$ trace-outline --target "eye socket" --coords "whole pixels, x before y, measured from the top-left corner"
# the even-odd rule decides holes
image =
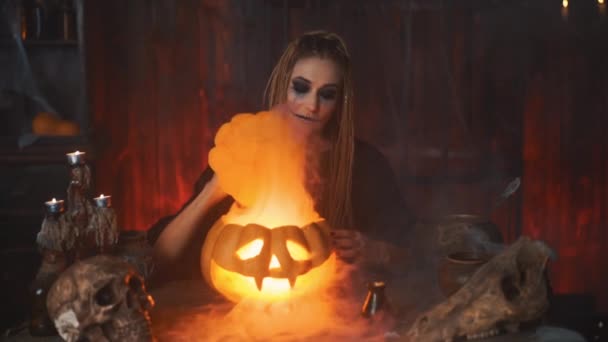
[[[98,305],[103,306],[107,306],[113,304],[115,301],[115,297],[113,289],[111,283],[108,283],[99,290],[95,295],[95,301]]]
[[[130,289],[134,291],[137,291],[142,289],[143,285],[142,281],[136,276],[131,276],[128,280],[128,284]]]
[[[135,275],[127,276],[125,280],[126,284],[128,284],[129,290],[128,294],[126,297],[127,301],[126,302],[128,308],[135,308],[140,306],[140,303],[145,302],[144,297],[145,299],[145,294],[142,290],[144,286],[143,283],[139,277]]]
[[[513,276],[506,276],[502,278],[501,283],[501,288],[503,292],[505,299],[510,302],[516,299],[520,295],[520,291],[516,286],[516,281]]]

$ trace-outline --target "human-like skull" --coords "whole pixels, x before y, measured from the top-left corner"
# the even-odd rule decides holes
[[[47,297],[47,307],[49,314],[62,338],[67,341],[152,341],[148,311],[154,306],[153,298],[146,292],[144,282],[131,265],[118,258],[104,255],[99,255],[76,263],[62,273],[52,286]]]
[[[439,342],[490,336],[505,330],[509,332],[516,331],[521,323],[534,321],[540,318],[548,308],[547,285],[545,275],[545,267],[548,260],[553,254],[550,248],[541,241],[534,241],[526,237],[523,237],[479,268],[463,287],[446,300],[419,316],[407,333],[410,341]]]

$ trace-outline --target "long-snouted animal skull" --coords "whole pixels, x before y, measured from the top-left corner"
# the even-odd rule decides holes
[[[47,298],[47,309],[61,337],[68,342],[75,341],[153,341],[148,312],[154,305],[153,299],[146,291],[144,283],[140,275],[129,264],[118,258],[104,255],[100,255],[76,263],[62,273],[50,289]]]
[[[445,301],[418,317],[408,332],[409,341],[440,342],[449,342],[463,338],[486,337],[502,330],[512,331],[518,329],[520,323],[533,321],[541,317],[548,308],[547,287],[544,271],[548,260],[553,254],[550,248],[542,242],[523,237],[517,241],[477,270],[465,285]]]

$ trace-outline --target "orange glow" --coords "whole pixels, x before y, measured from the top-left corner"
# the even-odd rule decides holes
[[[268,269],[279,269],[281,266],[276,256],[274,255],[273,255],[269,264]]]
[[[563,8],[567,8],[569,5],[569,1],[567,0],[563,0],[562,2],[562,6]]]
[[[256,239],[247,244],[236,251],[236,253],[239,257],[240,259],[245,260],[250,259],[258,255],[262,249],[263,245],[263,240],[261,239]]]
[[[250,242],[236,251],[236,253],[241,260],[245,260],[250,259],[260,254],[264,243],[262,239],[257,239]],[[289,252],[293,259],[298,261],[307,260],[311,257],[310,253],[302,246],[291,240],[286,240],[286,246]],[[275,268],[279,268],[280,266],[278,259],[273,254],[269,265],[269,269]]]
[[[311,256],[309,252],[302,246],[293,241],[289,240],[286,241],[286,246],[289,252],[293,259],[298,261],[310,259]]]
[[[298,142],[290,132],[290,127],[282,114],[270,111],[253,114],[237,114],[229,123],[222,125],[215,138],[215,147],[209,152],[209,164],[215,171],[222,189],[235,199],[235,203],[228,213],[215,224],[207,236],[218,236],[223,227],[230,224],[245,226],[249,224],[256,224],[272,229],[283,226],[304,227],[322,219],[314,209],[314,203],[303,183],[306,168],[305,147],[302,142]],[[335,272],[335,258],[332,254],[327,260],[297,277],[292,285],[287,278],[263,277],[260,290],[254,278],[221,267],[213,260],[209,261],[208,269],[211,285],[233,302],[239,302],[245,298],[272,300],[291,298],[323,289],[331,280]],[[264,247],[264,239],[257,238],[234,251],[239,260],[248,260],[260,255]],[[315,251],[287,238],[284,243],[292,259],[296,261],[311,260]],[[278,258],[273,254],[268,265],[268,270],[283,268]]]
[[[297,297],[323,290],[335,273],[335,257],[333,253],[327,261],[321,265],[298,277],[297,282],[293,289],[291,288],[288,280],[284,278],[277,278],[267,277],[263,279],[262,291],[258,290],[254,279],[219,267],[215,262],[211,261],[211,272],[212,282],[219,291],[230,300],[234,302],[239,302],[244,298],[260,300],[274,301]]]

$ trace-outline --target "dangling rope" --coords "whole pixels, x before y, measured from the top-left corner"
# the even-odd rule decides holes
[[[37,233],[36,241],[39,247],[45,249],[56,251],[62,251],[64,238],[63,240],[62,228],[59,221],[56,217],[46,217],[43,221],[41,226],[41,230]]]
[[[111,208],[97,208],[92,209],[91,218],[87,230],[86,236],[93,236],[97,247],[105,247],[113,245],[117,243],[119,234],[117,226],[117,219],[115,211]]]

